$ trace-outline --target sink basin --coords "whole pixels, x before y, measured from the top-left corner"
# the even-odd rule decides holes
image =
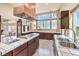
[[[14,40],[10,40],[12,41],[5,42],[5,44],[11,44],[16,42],[20,40],[16,39]]]
[[[26,36],[21,36],[20,38],[28,39],[28,37]]]
[[[74,43],[71,43],[68,39],[64,38],[59,38],[58,41],[59,39],[59,44],[62,46],[72,48],[74,48]]]
[[[10,42],[7,43],[9,44],[19,41],[17,38],[16,40],[14,40]]]

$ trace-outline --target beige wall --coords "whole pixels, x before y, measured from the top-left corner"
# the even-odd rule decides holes
[[[0,3],[0,13],[2,24],[1,25],[1,29],[5,30],[4,29],[4,27],[8,24],[4,24],[3,20],[7,19],[10,20],[9,23],[12,27],[10,28],[12,28],[12,32],[17,33],[16,30],[17,32],[17,26],[16,28],[17,24],[16,23],[19,18],[20,17],[13,16],[13,6],[11,4],[5,3]]]
[[[5,3],[0,3],[0,14],[2,18],[13,20],[16,20],[20,17],[13,16],[13,6],[11,4]]]

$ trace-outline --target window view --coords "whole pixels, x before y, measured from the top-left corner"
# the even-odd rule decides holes
[[[50,28],[54,29],[57,29],[57,14],[55,13],[49,13],[45,14],[39,15],[37,17],[37,29],[52,29]],[[51,22],[52,19],[52,24]],[[52,25],[52,26],[51,27],[51,25]]]
[[[52,20],[52,29],[57,29],[57,20]]]
[[[76,34],[76,38],[78,38],[79,34],[79,10],[76,10],[73,14],[74,17],[73,22],[73,26]]]

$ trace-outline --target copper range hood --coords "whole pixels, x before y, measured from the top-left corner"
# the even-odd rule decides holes
[[[33,19],[35,15],[35,3],[29,3],[27,4],[22,4],[15,7],[13,9],[14,16],[20,17],[26,19],[32,18]]]

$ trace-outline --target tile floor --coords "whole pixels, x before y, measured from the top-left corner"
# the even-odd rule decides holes
[[[40,39],[39,42],[39,47],[35,53],[34,56],[54,56],[53,49],[53,41],[52,40],[48,40]]]

